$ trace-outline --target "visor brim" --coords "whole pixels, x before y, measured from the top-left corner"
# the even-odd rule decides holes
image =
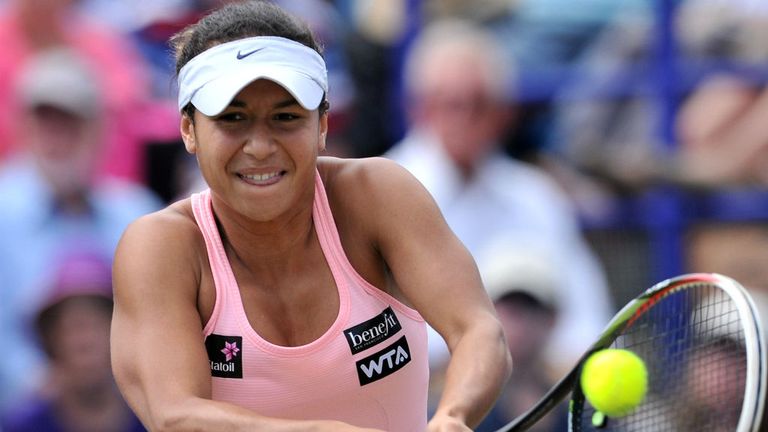
[[[308,110],[313,110],[318,108],[325,92],[319,84],[305,74],[288,67],[281,67],[273,65],[255,64],[242,67],[232,73],[223,75],[205,84],[190,99],[195,108],[207,116],[214,116],[222,112],[229,105],[236,95],[251,83],[260,79],[265,79],[275,82],[291,94],[302,107]]]

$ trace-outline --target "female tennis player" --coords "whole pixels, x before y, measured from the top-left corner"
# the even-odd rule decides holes
[[[502,331],[470,255],[447,226],[429,194],[403,168],[383,159],[350,160],[321,157],[328,128],[327,75],[317,44],[306,26],[270,3],[254,1],[223,6],[175,37],[182,136],[187,150],[195,155],[209,189],[134,222],[125,232],[115,258],[115,308],[112,331],[113,368],[121,390],[144,424],[151,430],[304,431],[470,431],[491,407],[511,367]],[[434,416],[427,418],[428,363],[425,320],[444,337],[452,353],[445,389]]]

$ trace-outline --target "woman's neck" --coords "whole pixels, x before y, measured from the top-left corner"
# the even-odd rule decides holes
[[[276,273],[280,274],[301,261],[302,257],[311,246],[316,237],[311,207],[287,217],[265,223],[256,223],[239,218],[227,219],[217,217],[217,225],[225,248],[232,259],[239,261],[245,266],[255,272]]]

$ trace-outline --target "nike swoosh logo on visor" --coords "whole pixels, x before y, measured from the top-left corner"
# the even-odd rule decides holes
[[[243,53],[239,51],[238,51],[237,55],[237,59],[240,60],[245,58],[265,48],[262,47],[249,52]]]

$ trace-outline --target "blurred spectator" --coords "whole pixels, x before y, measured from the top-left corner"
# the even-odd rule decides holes
[[[406,65],[406,86],[409,91],[412,123],[407,136],[385,155],[409,169],[432,194],[450,226],[475,257],[480,267],[484,265],[485,251],[498,241],[506,241],[520,248],[540,251],[552,258],[561,278],[562,314],[554,330],[552,347],[556,348],[564,367],[569,367],[602,329],[611,315],[612,306],[601,266],[583,238],[571,204],[551,178],[537,167],[506,157],[499,147],[499,138],[513,123],[512,100],[509,88],[513,75],[511,67],[505,63],[492,39],[480,29],[466,22],[444,21],[428,27],[414,44]],[[442,340],[432,337],[433,367],[438,367],[445,355]]]
[[[21,66],[32,56],[47,49],[67,47],[79,53],[94,71],[93,78],[104,96],[103,107],[106,145],[101,169],[108,173],[136,180],[142,179],[143,149],[142,145],[145,141],[159,137],[178,136],[178,129],[171,119],[178,115],[172,104],[157,104],[149,99],[149,86],[146,65],[129,39],[123,35],[90,19],[78,10],[76,0],[10,0],[0,15],[0,38],[3,42],[3,48],[0,52],[0,121],[0,155],[18,150],[24,139],[24,129],[19,127],[21,112],[14,98],[14,85],[22,77]]]
[[[585,173],[598,193],[589,195],[590,200],[584,204],[582,191],[578,187],[589,183],[561,182],[588,216],[597,220],[610,216],[611,206],[605,202],[617,194],[624,193],[648,186],[650,171],[667,172],[666,149],[658,135],[659,127],[657,106],[658,94],[638,84],[643,74],[650,73],[645,60],[649,59],[651,46],[645,35],[650,36],[653,23],[651,10],[647,9],[643,13],[621,14],[595,37],[591,44],[574,63],[574,70],[581,74],[573,74],[555,100],[554,135],[551,145],[553,153],[564,160],[563,166],[574,166],[580,173]],[[594,208],[606,213],[596,212]]]
[[[17,399],[9,412],[0,422],[3,432],[25,432],[34,431],[57,432],[73,431],[82,432],[116,432],[145,431],[139,421],[132,413],[118,391],[111,372],[109,349],[109,337],[112,308],[112,297],[110,260],[98,255],[79,251],[74,252],[60,263],[55,263],[56,272],[49,295],[36,312],[34,319],[37,338],[49,361],[48,369],[42,386],[31,399]]]
[[[764,120],[768,114],[768,90],[758,87],[753,81],[733,75],[719,74],[704,80],[682,106],[677,120],[680,151],[679,179],[686,184],[707,187],[724,187],[736,185],[747,185],[768,186],[768,129]]]
[[[679,409],[687,415],[673,415],[675,429],[682,431],[699,431],[708,430],[716,432],[725,432],[739,429],[740,419],[744,402],[746,375],[746,351],[742,343],[721,335],[720,338],[709,340],[707,345],[699,346],[697,350],[689,354],[687,361],[681,368],[681,379],[684,387],[680,392],[690,396],[681,399],[684,404]],[[758,430],[764,430],[763,426]],[[710,339],[712,334],[707,335]]]
[[[97,164],[104,147],[104,107],[96,82],[86,64],[73,51],[53,49],[32,58],[23,70],[17,91],[23,108],[20,126],[24,132],[24,151],[0,167],[0,295],[0,345],[9,347],[0,366],[0,409],[12,399],[17,397],[38,379],[42,357],[30,338],[26,316],[46,294],[44,281],[53,260],[74,245],[86,243],[110,257],[125,227],[135,218],[159,208],[161,204],[155,195],[141,185],[97,175]]]
[[[525,82],[520,94],[529,101],[547,97],[561,84],[563,71],[616,11],[634,10],[646,0],[581,0],[577,9],[567,0],[481,0],[469,2],[458,0],[424,0],[418,1],[396,0],[335,0],[343,15],[349,18],[353,25],[348,35],[347,54],[350,58],[350,68],[356,91],[350,116],[348,135],[356,156],[378,155],[402,138],[405,126],[401,112],[408,102],[402,100],[402,84],[398,73],[403,54],[422,25],[433,21],[448,18],[455,18],[471,20],[490,30],[499,39],[504,41],[500,53],[515,60],[522,72],[520,78]],[[524,113],[535,120],[520,131],[526,139],[524,151],[536,151],[540,149],[526,147],[542,145],[535,139],[527,139],[529,135],[541,134],[536,125],[549,120],[535,108]],[[518,151],[522,140],[516,135],[513,151]]]
[[[768,34],[768,8],[750,0],[727,2],[715,0],[689,0],[675,4],[672,34],[675,39],[672,43],[675,55],[667,71],[661,69],[656,50],[659,46],[658,23],[651,7],[643,13],[622,14],[602,31],[578,61],[579,75],[575,75],[558,99],[556,115],[558,132],[552,143],[556,152],[599,184],[607,194],[631,193],[659,183],[669,183],[696,188],[717,188],[725,186],[768,185],[764,170],[768,162],[768,129],[762,120],[768,112],[768,97],[763,89],[766,75],[764,64],[768,59],[768,51],[762,42]],[[672,137],[664,136],[662,115],[674,115]],[[660,109],[664,96],[679,110],[669,114]],[[666,97],[661,91],[669,85]]]
[[[528,410],[551,388],[559,377],[553,367],[551,355],[546,349],[556,323],[561,299],[558,270],[547,256],[528,250],[520,250],[514,245],[505,245],[496,249],[488,260],[486,266],[480,269],[483,281],[495,306],[505,331],[507,341],[514,363],[513,371],[496,404],[485,420],[475,431],[481,432],[497,430]],[[567,412],[562,405],[540,420],[530,431],[567,431]]]

